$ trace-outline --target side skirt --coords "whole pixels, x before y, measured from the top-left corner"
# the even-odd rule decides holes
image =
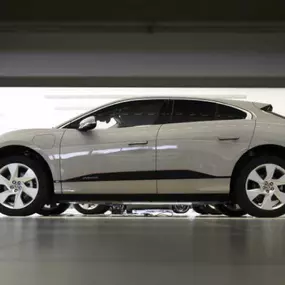
[[[163,203],[180,204],[178,203],[208,202],[215,203],[226,202],[230,200],[229,194],[159,194],[136,194],[134,195],[124,194],[70,194],[66,195],[62,194],[55,194],[53,198],[55,202],[95,202],[99,204],[114,203],[138,204],[153,203]]]

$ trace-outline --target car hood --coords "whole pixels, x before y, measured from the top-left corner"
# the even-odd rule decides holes
[[[66,130],[61,129],[57,129],[49,128],[51,129],[45,128],[39,128],[37,129],[23,129],[11,131],[0,135],[0,147],[4,145],[18,144],[23,145],[28,145],[32,144],[33,140],[36,136],[42,136],[47,135],[56,137],[62,133]]]
[[[4,133],[5,134],[0,135],[0,137],[5,136],[16,137],[24,135],[34,135],[49,134],[56,133],[60,131],[62,132],[62,130],[51,128],[36,128],[34,129],[21,129],[8,132]]]

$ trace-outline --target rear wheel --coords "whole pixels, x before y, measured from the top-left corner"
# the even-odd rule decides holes
[[[224,215],[231,217],[241,217],[247,214],[246,213],[246,212],[240,208],[238,204],[230,203],[227,203],[223,204],[219,204],[215,205],[216,209],[222,213]]]
[[[38,211],[36,212],[39,214],[45,216],[50,216],[55,215],[53,216],[60,215],[66,211],[69,208],[70,204],[66,203],[57,203],[55,204],[48,204],[44,205],[44,207]]]
[[[273,156],[265,156],[254,158],[243,168],[234,182],[233,193],[235,199],[241,208],[250,215],[257,217],[277,217],[285,213],[285,161],[279,157]]]
[[[81,204],[75,204],[74,207],[78,212],[83,214],[85,215],[102,214],[103,214],[109,210],[110,208],[109,206],[100,204],[87,203],[83,203]]]
[[[39,161],[23,155],[13,156],[0,159],[0,212],[9,216],[25,216],[33,214],[40,210],[48,200],[49,196],[49,191],[51,188],[51,182],[46,172]]]

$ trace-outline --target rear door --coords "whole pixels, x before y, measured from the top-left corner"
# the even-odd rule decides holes
[[[248,149],[254,130],[255,122],[248,113],[233,107],[214,102],[201,100],[175,100],[173,103],[173,113],[169,124],[163,125],[160,129],[157,141],[157,162],[158,180],[157,185],[159,193],[224,193],[229,191],[230,178],[234,165],[242,154]]]

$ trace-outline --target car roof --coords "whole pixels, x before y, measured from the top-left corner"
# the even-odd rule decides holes
[[[137,96],[135,97],[127,97],[117,100],[112,101],[105,105],[103,106],[111,105],[124,102],[142,100],[155,100],[159,99],[172,100],[195,100],[202,101],[215,102],[224,104],[234,106],[248,110],[254,109],[254,106],[252,101],[246,101],[238,99],[224,99],[223,97],[205,96],[195,96],[197,97],[191,96]],[[256,104],[268,105],[269,104],[257,103]]]
[[[171,100],[197,100],[221,102],[222,103],[234,104],[237,102],[244,102],[246,106],[248,103],[251,104],[253,103],[250,101],[244,101],[239,99],[235,99],[225,98],[217,96],[216,97],[212,96],[169,96],[161,95],[159,96],[140,96],[126,97],[116,100],[114,100],[108,103],[108,105],[110,104],[114,104],[127,101],[146,100],[156,100],[160,99]]]

